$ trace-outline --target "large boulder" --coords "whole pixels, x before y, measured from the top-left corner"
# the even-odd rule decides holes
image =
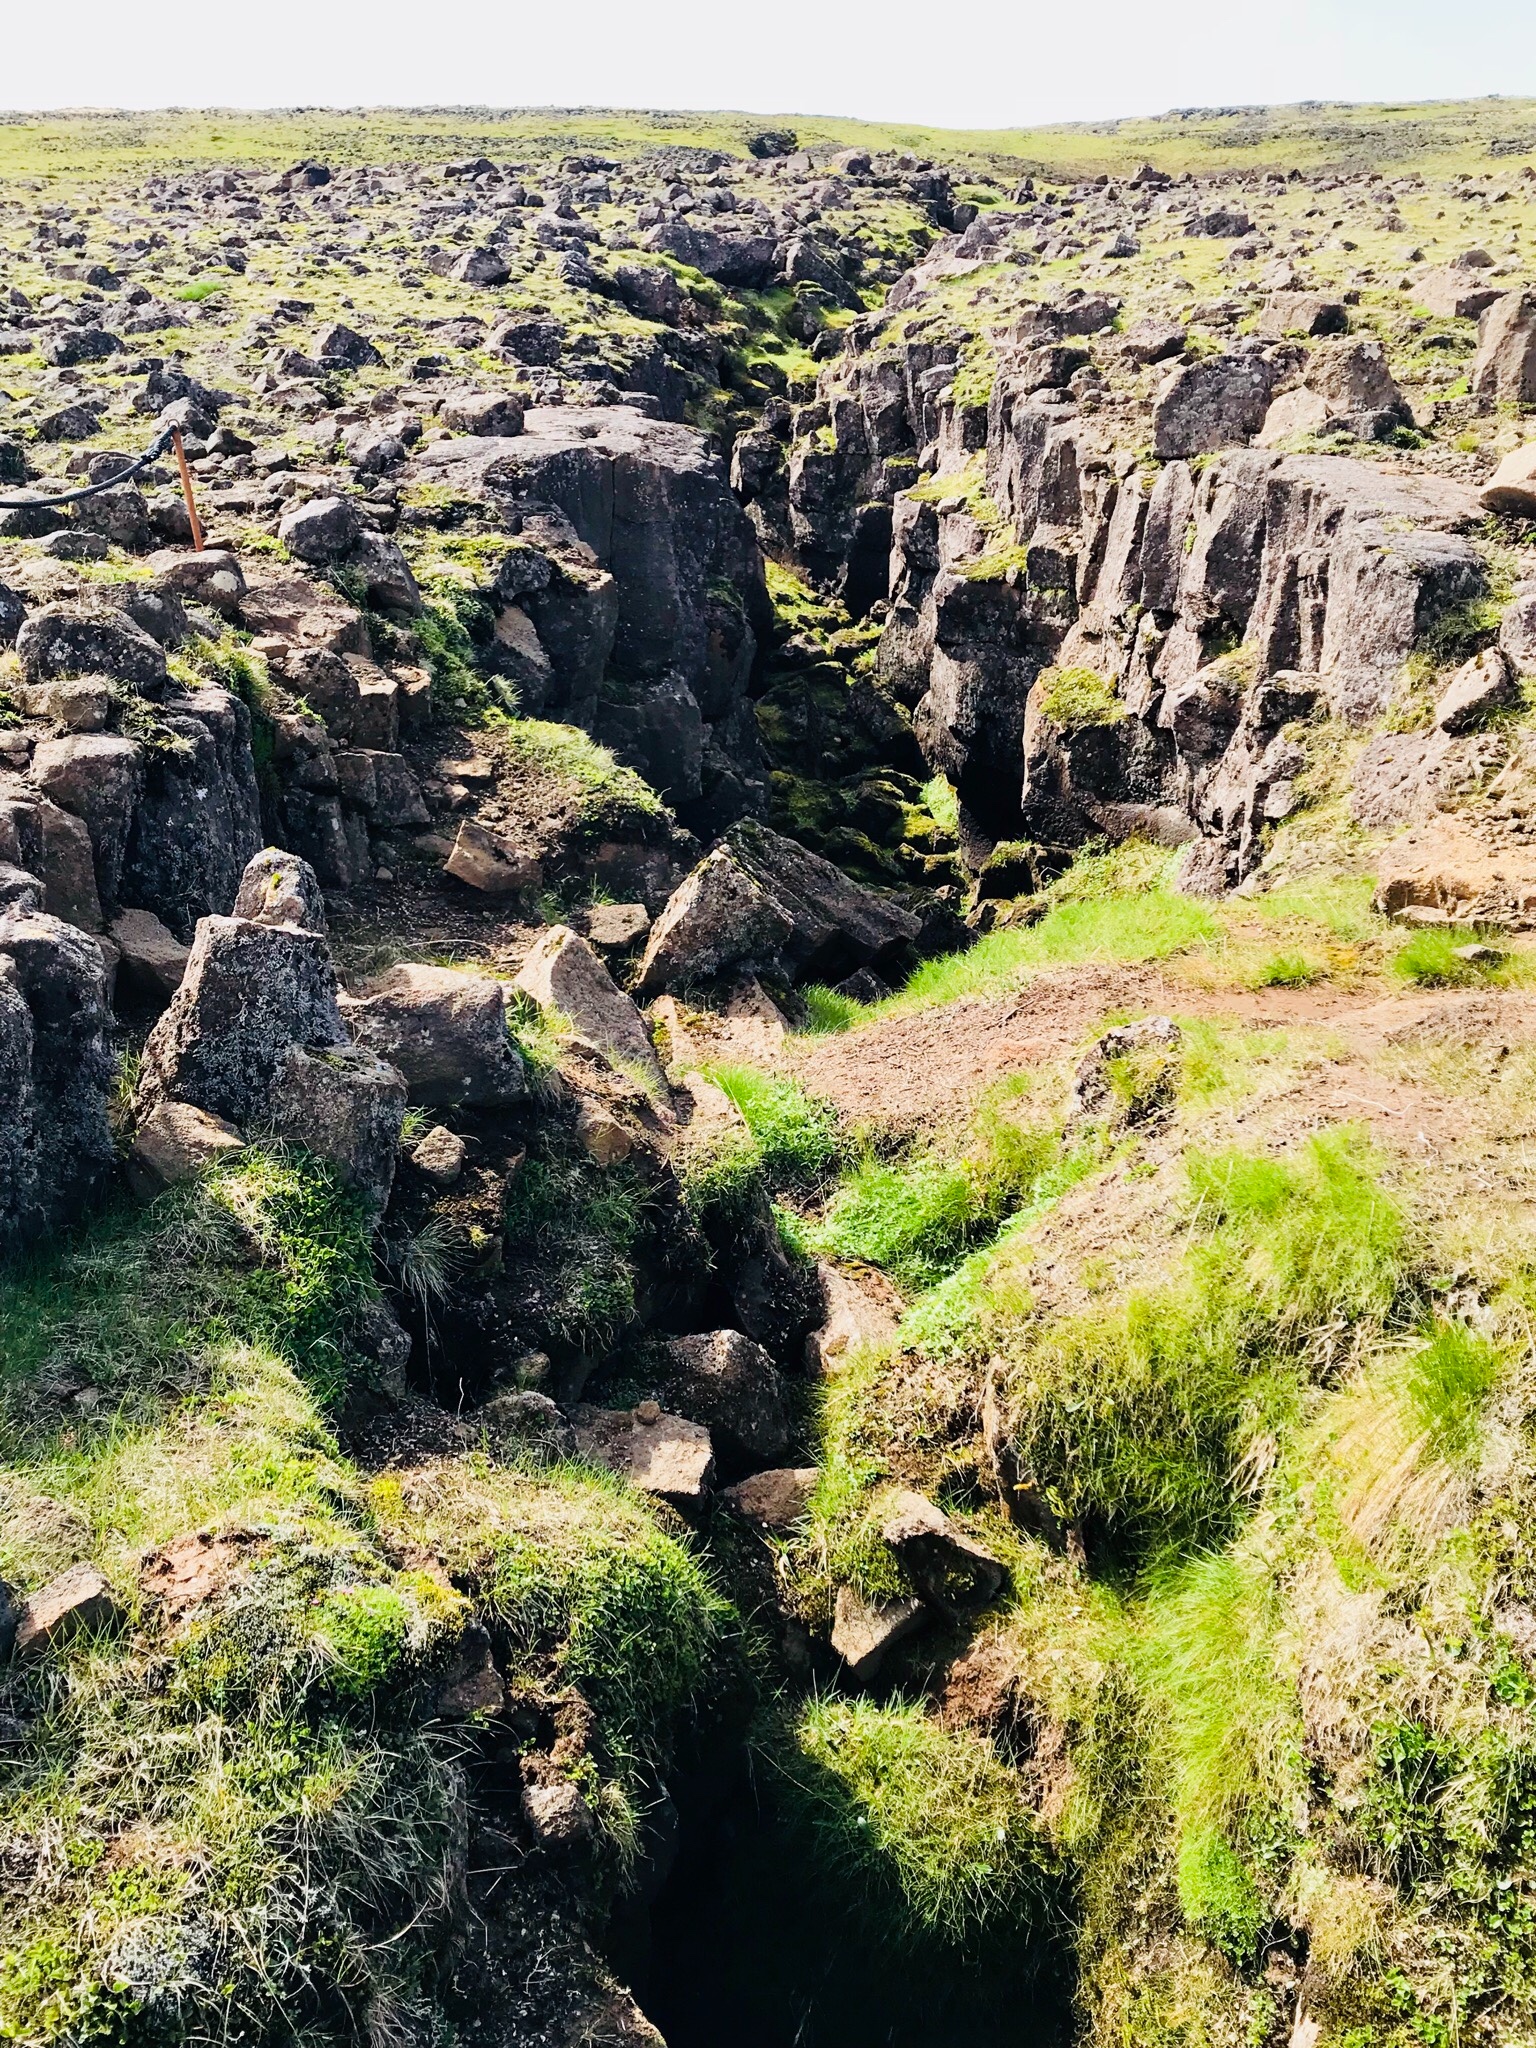
[[[116,907],[132,824],[144,783],[144,750],[129,738],[105,733],[77,733],[61,739],[43,741],[34,749],[31,767],[33,781],[48,798],[81,819],[90,835],[99,900],[109,913]]]
[[[0,1255],[78,1216],[105,1188],[113,1164],[113,1143],[107,1105],[116,1065],[109,1049],[105,970],[100,946],[87,935],[53,917],[23,908],[0,914]]]
[[[915,943],[922,926],[913,913],[854,882],[824,858],[752,821],[742,821],[681,884],[653,926],[637,982],[641,994],[707,980],[729,971],[766,972],[794,979],[838,979],[857,968],[890,966]]]
[[[376,345],[363,335],[340,322],[332,322],[320,331],[314,343],[314,358],[324,366],[351,369],[380,366],[384,359]]]
[[[677,888],[653,926],[636,986],[642,995],[703,982],[739,967],[749,971],[768,970],[776,961],[793,928],[788,915],[743,869],[730,848],[723,844],[713,849]]]
[[[1000,1591],[1006,1576],[1003,1564],[923,1495],[904,1488],[886,1501],[881,1535],[917,1591],[930,1604],[947,1613],[968,1605],[983,1605]]]
[[[262,843],[261,810],[249,710],[236,694],[214,686],[165,699],[156,712],[172,743],[147,749],[143,782],[123,860],[118,896],[123,903],[153,911],[182,941],[189,941],[200,918],[226,914],[234,903],[244,867]]]
[[[739,1471],[770,1465],[782,1455],[788,1443],[789,1429],[785,1386],[772,1359],[764,1348],[735,1329],[675,1338],[667,1344],[663,1398],[669,1407],[690,1420],[707,1426],[723,1462]]]
[[[1521,676],[1536,677],[1536,589],[1528,589],[1518,595],[1501,622],[1499,646]]]
[[[515,552],[516,581],[497,584],[499,601],[526,613],[550,677],[528,697],[529,676],[518,674],[526,705],[596,728],[599,686],[606,674],[622,687],[609,694],[613,728],[601,734],[640,766],[678,755],[680,721],[688,726],[678,767],[667,771],[680,802],[689,802],[730,764],[757,772],[745,692],[757,643],[772,622],[754,529],[732,493],[721,460],[704,438],[687,426],[650,418],[630,407],[537,406],[527,412],[522,433],[509,437],[465,436],[423,447],[411,458],[410,481],[448,489],[456,500],[481,504],[507,525],[530,514],[525,533],[556,512],[574,540],[553,556],[527,545]]]
[[[665,1077],[644,1022],[634,1002],[621,990],[586,939],[564,925],[549,928],[534,945],[516,976],[514,984],[543,1008],[567,1019],[579,1036],[594,1045],[611,1063],[653,1093],[665,1092]]]
[[[93,1564],[82,1562],[71,1566],[56,1579],[32,1594],[22,1606],[13,1641],[11,1656],[19,1662],[42,1656],[60,1648],[79,1634],[100,1634],[122,1622],[124,1612],[105,1576]]]
[[[445,425],[455,433],[479,437],[511,437],[522,432],[525,414],[523,400],[517,393],[505,390],[486,390],[472,389],[450,394],[440,403],[439,412]]]
[[[487,976],[416,963],[400,963],[371,983],[362,995],[344,998],[343,1009],[355,1039],[395,1066],[405,1077],[411,1102],[432,1106],[496,1107],[512,1102],[525,1093],[526,1079],[522,1057],[508,1031],[505,994],[501,983]]]
[[[540,886],[543,871],[539,862],[472,818],[467,818],[461,823],[452,849],[444,865],[444,873],[483,894],[500,897],[522,894]]]
[[[1472,396],[1481,400],[1522,407],[1536,404],[1536,293],[1521,288],[1498,297],[1481,316],[1478,347],[1471,374]]]
[[[1336,714],[1356,722],[1378,714],[1389,701],[1404,662],[1445,612],[1485,593],[1488,569],[1474,536],[1485,516],[1475,488],[1449,478],[1391,472],[1344,456],[1247,457],[1230,457],[1196,509],[1194,543],[1185,553],[1176,601],[1194,619],[1225,618],[1241,630],[1257,658],[1260,676],[1295,670],[1319,676]]]
[[[266,847],[252,856],[242,872],[233,909],[234,916],[262,924],[289,925],[320,935],[326,934],[327,922],[323,892],[311,865],[300,857],[275,847]]]
[[[744,233],[723,233],[681,220],[661,222],[650,230],[643,245],[647,250],[669,255],[721,283],[754,288],[767,284],[774,268],[777,246],[772,235]]]
[[[1154,418],[1154,452],[1163,461],[1182,459],[1248,443],[1262,428],[1276,379],[1275,367],[1258,354],[1228,354],[1186,365],[1172,372],[1159,392]]]
[[[272,1134],[299,1144],[334,1165],[343,1184],[355,1188],[378,1213],[386,1206],[392,1185],[406,1105],[407,1087],[401,1072],[365,1047],[291,1045],[275,1078],[265,1121]]]
[[[1503,294],[1497,283],[1488,283],[1485,271],[1454,263],[1426,271],[1414,284],[1413,299],[1432,315],[1441,318],[1479,319]]]
[[[349,1039],[338,1008],[336,978],[327,946],[320,936],[288,925],[272,926],[230,917],[208,917],[199,922],[182,984],[145,1042],[135,1105],[141,1119],[167,1098],[187,1102],[248,1131],[265,1126],[291,1047],[346,1048]]]
[[[145,696],[156,697],[166,689],[168,672],[165,653],[155,640],[120,609],[58,602],[30,613],[17,636],[15,648],[28,683],[75,676],[103,676]]]
[[[379,533],[361,532],[346,556],[346,568],[362,582],[368,604],[384,611],[415,615],[423,610],[423,600],[405,556],[398,543]]]
[[[1373,340],[1348,340],[1324,343],[1307,358],[1302,385],[1278,396],[1268,408],[1259,445],[1276,446],[1297,434],[1345,431],[1367,441],[1386,438],[1394,428],[1411,424],[1412,417],[1393,376],[1380,342]]]
[[[185,972],[189,951],[152,912],[131,909],[123,911],[111,921],[110,936],[119,953],[115,988],[159,1010],[174,994]]]
[[[1514,667],[1501,648],[1486,649],[1457,671],[1435,704],[1435,728],[1456,736],[1474,731],[1496,712],[1519,705],[1521,694]]]
[[[245,1139],[232,1124],[184,1102],[163,1099],[137,1127],[126,1167],[131,1188],[147,1201],[168,1187],[196,1177],[223,1160],[236,1156],[245,1149]]]
[[[850,1680],[856,1684],[872,1679],[892,1648],[924,1627],[929,1613],[923,1601],[912,1596],[885,1600],[869,1598],[850,1585],[842,1585],[836,1590],[831,1646],[843,1660]]]
[[[100,931],[104,922],[96,885],[94,855],[86,823],[17,778],[0,776],[0,862],[33,876],[42,884],[45,911],[87,931]]]
[[[1480,493],[1481,504],[1490,512],[1529,518],[1536,516],[1536,443],[1526,443],[1506,456]]]
[[[1402,409],[1403,400],[1380,342],[1371,338],[1326,342],[1312,352],[1305,367],[1304,379],[1307,385],[1328,399],[1333,410],[1340,414],[1358,414]]]
[[[362,531],[352,501],[339,496],[308,500],[287,512],[279,523],[278,538],[298,560],[315,565],[325,565],[343,560]]]
[[[157,592],[196,601],[227,617],[237,617],[246,589],[246,576],[238,556],[223,549],[207,549],[194,553],[168,547],[151,555],[147,564],[154,577]]]

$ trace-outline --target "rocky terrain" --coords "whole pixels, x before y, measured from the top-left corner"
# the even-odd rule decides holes
[[[421,2044],[1178,2044],[1192,2048],[1522,2047],[1536,2030],[1536,1468],[1530,1328],[1536,1084],[1536,116],[1505,101],[1471,109],[1215,110],[1090,130],[972,139],[690,117],[6,120],[0,160],[0,2041]],[[190,460],[202,548],[169,452],[122,475],[170,427]]]

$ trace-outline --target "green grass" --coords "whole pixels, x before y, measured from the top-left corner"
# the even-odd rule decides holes
[[[1178,1843],[1178,1892],[1186,1920],[1239,1962],[1251,1953],[1264,1916],[1254,1864],[1294,1834],[1284,1806],[1295,1801],[1303,1776],[1300,1716],[1277,1640],[1284,1613],[1273,1578],[1253,1556],[1228,1552],[1195,1557],[1154,1589],[1137,1655],[1151,1737],[1166,1761]]]
[[[974,1733],[943,1728],[914,1703],[824,1698],[811,1701],[800,1713],[788,1755],[775,1756],[777,1793],[793,1820],[809,1837],[816,1876],[831,1886],[845,1908],[852,1903],[887,1938],[899,1943],[927,1937],[969,1949],[1012,1935],[1043,1918],[1057,1877],[1049,1842],[1023,1800],[1019,1781]]]
[[[958,799],[954,788],[946,776],[937,773],[922,787],[922,801],[940,831],[950,839],[957,837],[959,828]]]
[[[1053,968],[1104,962],[1135,964],[1164,958],[1217,937],[1220,923],[1207,905],[1155,885],[1142,894],[1061,901],[1036,925],[991,933],[968,952],[923,964],[893,1001],[904,1008],[951,1002],[965,996],[1004,993],[1023,985],[1034,975]]]
[[[708,1077],[724,1092],[743,1117],[759,1157],[763,1179],[771,1194],[810,1195],[822,1187],[834,1170],[844,1147],[834,1108],[808,1095],[797,1082],[740,1065],[712,1070]]]
[[[0,1827],[11,1850],[0,1876],[0,2035],[13,2040],[127,2038],[135,2026],[184,2035],[263,2037],[313,2004],[318,1985],[413,1993],[428,1957],[412,1926],[443,1892],[453,1841],[453,1770],[410,1722],[412,1693],[462,1627],[463,1603],[442,1584],[395,1571],[370,1542],[354,1477],[339,1457],[318,1405],[349,1383],[346,1324],[372,1288],[364,1231],[323,1170],[304,1160],[252,1152],[197,1187],[175,1190],[142,1215],[113,1214],[43,1262],[0,1281],[0,1488],[8,1497],[0,1569],[25,1589],[81,1555],[97,1558],[152,1639],[157,1620],[136,1595],[135,1562],[146,1551],[199,1526],[228,1533],[239,1568],[153,1658],[121,1636],[81,1643],[26,1673],[21,1694],[36,1716],[0,1787]],[[63,1368],[84,1368],[100,1398],[87,1412],[51,1390]],[[29,1875],[50,1844],[63,1853],[57,1880],[39,1889]]]
[[[598,1861],[618,1874],[634,1856],[641,1788],[668,1766],[673,1730],[696,1693],[714,1688],[735,1620],[698,1560],[643,1501],[610,1477],[571,1470],[533,1473],[469,1458],[364,1484],[341,1452],[324,1410],[360,1378],[347,1330],[373,1286],[366,1229],[325,1171],[300,1155],[256,1151],[142,1210],[111,1213],[29,1268],[0,1277],[0,1573],[24,1592],[81,1557],[97,1560],[121,1598],[129,1627],[82,1639],[12,1674],[8,1703],[26,1724],[0,1775],[0,2038],[22,2042],[236,2040],[340,2045],[356,2039],[360,2015],[439,2039],[438,1960],[458,1886],[466,1789],[455,1745],[423,1724],[476,1608],[510,1683],[538,1699],[579,1688],[593,1718],[591,1743],[569,1766],[598,1823]],[[186,1613],[163,1610],[141,1584],[142,1560],[176,1542],[211,1573]],[[73,1397],[83,1371],[98,1398],[85,1408]]]
[[[650,1235],[652,1190],[648,1177],[627,1160],[603,1169],[563,1144],[548,1141],[537,1148],[510,1182],[505,1211],[505,1239],[510,1252],[539,1272],[539,1285],[532,1291],[542,1336],[557,1343],[600,1352],[616,1340],[636,1319],[640,1257]]]
[[[1269,957],[1260,964],[1253,977],[1253,985],[1260,987],[1301,987],[1310,985],[1323,977],[1327,970],[1317,960],[1303,953],[1279,953]]]
[[[937,1149],[923,1149],[903,1159],[889,1160],[868,1152],[854,1164],[807,1235],[814,1246],[826,1256],[875,1264],[907,1291],[915,1292],[940,1282],[983,1239],[992,1237],[1005,1218],[1029,1200],[1033,1190],[1060,1161],[1060,1131],[1054,1126],[1024,1124],[995,1109],[982,1112],[973,1123],[964,1152],[955,1157]]]
[[[1404,1389],[1414,1425],[1426,1436],[1432,1456],[1452,1460],[1465,1459],[1477,1445],[1482,1412],[1506,1361],[1497,1343],[1459,1322],[1440,1322],[1422,1344],[1409,1354],[1404,1375]]]
[[[824,1188],[844,1153],[844,1142],[832,1106],[807,1095],[797,1082],[743,1065],[713,1070],[709,1076],[742,1115],[742,1126],[725,1128],[716,1142],[687,1150],[680,1165],[687,1212],[717,1254],[730,1257],[759,1232],[779,1195],[805,1200]]]
[[[1392,970],[1398,977],[1423,987],[1464,987],[1506,979],[1509,964],[1495,937],[1465,929],[1428,927],[1414,932],[1392,957]],[[1485,960],[1460,958],[1462,951],[1476,945],[1489,947],[1495,957]]]
[[[809,1034],[836,1034],[849,1029],[871,1012],[869,1007],[825,985],[808,984],[799,991],[805,1006],[805,1022],[800,1028]]]
[[[590,836],[654,829],[669,822],[670,812],[641,776],[618,763],[612,752],[577,727],[521,717],[496,721],[497,746],[511,766],[533,770],[556,781],[576,786],[578,794],[578,825]]]
[[[251,1148],[198,1183],[163,1196],[144,1217],[126,1208],[113,1212],[77,1242],[46,1252],[0,1279],[0,1387],[8,1426],[26,1433],[28,1387],[54,1360],[73,1357],[85,1362],[91,1381],[110,1402],[132,1410],[155,1399],[197,1346],[227,1342],[269,1344],[308,1378],[324,1400],[340,1396],[355,1369],[347,1354],[347,1327],[374,1291],[363,1210],[322,1163],[299,1151]]]
[[[1012,1336],[996,1339],[1006,1361],[1012,1435],[1022,1467],[1035,1474],[1063,1523],[1092,1520],[1135,1558],[1179,1551],[1229,1534],[1302,1411],[1302,1389],[1327,1356],[1312,1351],[1318,1328],[1382,1325],[1405,1282],[1405,1220],[1357,1133],[1338,1130],[1317,1135],[1290,1157],[1234,1153],[1188,1159],[1190,1210],[1186,1236],[1165,1280],[1128,1286],[1051,1321],[1024,1316]]]
[[[404,1540],[427,1543],[486,1619],[516,1669],[546,1671],[555,1683],[576,1687],[598,1717],[604,1749],[627,1779],[663,1756],[672,1725],[704,1678],[707,1666],[734,1627],[732,1612],[691,1550],[659,1527],[653,1510],[607,1474],[565,1467],[538,1473],[500,1469],[477,1457],[437,1465],[421,1475],[383,1476],[371,1488],[371,1502],[383,1525]]]
[[[1037,684],[1041,709],[1052,722],[1066,731],[1120,723],[1129,715],[1112,684],[1097,672],[1085,667],[1070,667],[1065,669],[1049,668],[1042,673]]]

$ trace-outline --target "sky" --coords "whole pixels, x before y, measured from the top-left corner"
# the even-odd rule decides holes
[[[962,0],[534,0],[94,0],[44,7],[35,0],[0,0],[0,108],[391,105],[604,106],[825,114],[978,129],[1159,113],[1176,106],[1536,95],[1536,4],[1522,0],[1284,0]]]

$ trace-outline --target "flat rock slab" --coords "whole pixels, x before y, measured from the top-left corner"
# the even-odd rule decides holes
[[[538,406],[526,411],[522,432],[515,436],[474,435],[438,442],[419,450],[411,459],[410,470],[452,484],[468,482],[492,489],[518,486],[526,472],[538,470],[553,458],[571,452],[605,461],[639,460],[681,472],[718,473],[719,464],[702,435],[684,425],[658,421],[631,407]]]
[[[12,1655],[18,1659],[43,1655],[83,1633],[104,1631],[121,1619],[121,1609],[106,1578],[95,1566],[80,1562],[25,1600],[17,1624]]]
[[[620,1474],[640,1489],[679,1505],[701,1501],[711,1488],[714,1475],[713,1447],[709,1429],[646,1403],[636,1410],[604,1410],[583,1403],[574,1414],[577,1449],[582,1456]]]
[[[850,1678],[860,1682],[873,1676],[889,1650],[922,1627],[928,1613],[921,1599],[871,1601],[848,1585],[837,1588],[831,1644],[847,1666]]]
[[[666,1081],[645,1023],[633,1001],[618,987],[589,941],[565,925],[557,925],[542,933],[520,967],[514,984],[544,1010],[564,1016],[584,1038],[596,1046],[609,1061],[651,1094],[665,1095]]]
[[[776,1468],[758,1473],[724,1490],[721,1498],[744,1519],[775,1532],[785,1531],[792,1527],[804,1514],[819,1477],[818,1467]]]

